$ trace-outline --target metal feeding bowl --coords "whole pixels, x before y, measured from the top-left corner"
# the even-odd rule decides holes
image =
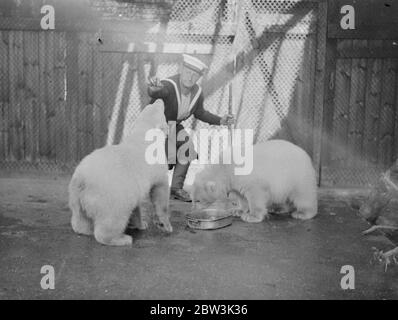
[[[208,209],[195,210],[188,214],[186,216],[187,225],[191,228],[196,229],[208,230],[212,230],[222,228],[231,225],[233,220],[233,216],[227,211],[222,209],[212,208],[206,208]]]

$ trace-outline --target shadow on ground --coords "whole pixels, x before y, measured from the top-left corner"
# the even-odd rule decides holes
[[[398,266],[390,266],[386,273],[383,266],[373,260],[372,246],[381,249],[389,249],[394,246],[381,235],[363,237],[360,232],[368,227],[345,202],[332,197],[321,197],[319,213],[316,219],[304,222],[282,217],[273,217],[270,221],[257,224],[247,224],[236,218],[232,226],[213,231],[196,231],[186,228],[184,217],[191,205],[175,201],[171,201],[172,221],[175,231],[170,235],[163,234],[152,225],[149,230],[134,232],[134,246],[119,248],[102,246],[91,237],[75,235],[69,226],[70,214],[67,204],[67,178],[31,177],[2,177],[0,184],[0,299],[124,299],[347,299],[398,299]],[[43,265],[52,265],[55,269],[55,290],[42,290],[40,284],[41,277],[40,270]],[[352,265],[355,270],[355,290],[342,290],[340,268],[345,265]]]

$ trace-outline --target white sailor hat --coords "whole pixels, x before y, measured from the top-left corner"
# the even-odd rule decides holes
[[[205,72],[203,71],[208,68],[206,64],[205,64],[200,60],[192,56],[185,54],[183,54],[183,64],[188,67],[200,73],[201,73]]]

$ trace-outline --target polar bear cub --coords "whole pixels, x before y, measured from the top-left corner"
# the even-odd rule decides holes
[[[169,190],[166,164],[148,164],[145,158],[145,151],[150,142],[144,140],[148,129],[160,129],[164,133],[159,135],[165,139],[165,133],[168,128],[164,114],[164,104],[162,100],[157,100],[151,105],[146,106],[135,121],[130,135],[118,145],[111,145],[95,150],[84,158],[76,168],[69,185],[69,206],[72,212],[71,224],[73,229],[76,233],[88,235],[94,234],[95,239],[102,244],[119,246],[132,244],[132,237],[123,233],[133,211],[139,217],[132,217],[140,222],[140,230],[147,227],[141,216],[140,206],[143,200],[149,197],[155,208],[155,217],[157,225],[163,231],[172,232],[172,227],[169,221],[168,203],[169,199]]]
[[[268,214],[267,208],[273,204],[283,204],[288,201],[292,203],[296,210],[291,214],[295,218],[303,220],[313,218],[317,213],[317,192],[316,175],[309,155],[301,148],[287,141],[281,140],[271,140],[253,146],[253,171],[247,175],[234,175],[234,165],[228,164],[213,164],[208,166],[196,175],[192,190],[193,203],[196,199],[206,206],[218,199],[226,199],[231,193],[237,196],[240,208],[233,213],[241,216],[242,220],[248,222],[261,222]]]

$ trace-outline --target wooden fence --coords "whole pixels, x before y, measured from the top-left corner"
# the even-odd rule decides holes
[[[398,152],[398,53],[395,40],[332,39],[329,42],[328,57],[329,61],[328,80],[326,93],[322,156],[322,184],[327,185],[350,186],[364,186],[372,184],[380,173],[390,167],[396,159]]]
[[[17,169],[34,168],[70,171],[79,160],[94,149],[109,143],[118,142],[124,133],[126,121],[134,119],[139,109],[130,110],[127,105],[144,106],[148,100],[145,90],[146,78],[157,70],[167,76],[176,71],[176,55],[187,50],[186,41],[193,43],[192,53],[210,47],[201,57],[207,63],[217,61],[220,70],[210,75],[207,89],[212,95],[206,99],[211,112],[222,113],[228,111],[228,86],[233,83],[232,105],[238,116],[238,126],[255,127],[255,135],[268,138],[269,128],[281,126],[272,136],[289,139],[306,149],[312,157],[323,186],[363,186],[369,184],[396,159],[398,152],[398,21],[383,1],[367,0],[372,8],[355,30],[343,31],[340,26],[340,6],[348,1],[359,8],[359,15],[367,9],[366,3],[340,0],[312,0],[285,2],[274,0],[259,4],[251,14],[252,1],[242,1],[246,7],[241,26],[243,32],[235,34],[236,25],[225,23],[232,17],[220,15],[224,25],[215,24],[218,35],[190,33],[191,23],[179,25],[184,35],[169,35],[167,46],[163,43],[161,54],[156,43],[164,34],[154,34],[150,44],[145,43],[143,35],[170,16],[171,1],[156,0],[149,11],[145,2],[134,4],[144,12],[152,12],[149,21],[137,20],[94,19],[57,20],[56,31],[41,31],[39,5],[34,16],[21,18],[2,17],[0,23],[0,167]],[[271,8],[273,13],[280,12],[287,23],[267,26],[261,36],[256,37],[259,18],[251,19],[250,15],[262,14]],[[234,36],[248,42],[236,60],[236,70],[222,64],[231,49]],[[300,42],[305,46],[304,57],[293,78],[288,69]],[[296,27],[315,11],[316,20],[305,33]],[[392,24],[372,18],[373,12],[382,5],[381,15]],[[215,27],[212,18],[207,21],[196,21],[198,27]],[[178,2],[182,15],[191,3],[187,0]],[[295,29],[300,31],[286,40],[283,36]],[[215,38],[225,46],[214,51]],[[174,11],[172,15],[178,24],[182,21]],[[326,31],[326,10],[330,13],[328,27]],[[294,84],[293,90],[284,86],[288,81]],[[276,65],[281,73],[271,74]],[[234,1],[220,1],[220,7]],[[219,11],[231,15],[232,9]],[[370,28],[366,22],[377,23]],[[170,7],[164,11],[160,4]],[[134,42],[134,53],[129,47]]]
[[[59,32],[24,31],[1,31],[0,54],[2,58],[0,63],[1,85],[0,105],[1,109],[1,160],[8,162],[44,163],[50,161],[57,163],[67,163],[77,159],[77,152],[84,153],[93,148],[93,139],[75,139],[73,135],[93,135],[92,122],[88,121],[86,126],[75,127],[78,118],[82,122],[86,110],[93,106],[93,69],[89,66],[93,63],[92,50],[87,46],[80,46],[79,51],[68,56],[67,52],[75,50],[65,33]],[[74,76],[77,74],[70,83],[68,90],[75,90],[77,94],[72,95],[66,94],[66,76]],[[76,141],[82,141],[82,146],[76,147]],[[83,108],[77,108],[79,102]]]
[[[148,102],[145,85],[146,78],[157,70],[159,74],[170,75],[175,72],[180,53],[187,49],[186,41],[195,44],[193,50],[201,50],[207,45],[211,50],[201,54],[201,58],[207,63],[214,63],[204,90],[208,94],[206,101],[207,107],[210,111],[221,114],[228,111],[228,89],[230,81],[234,89],[232,105],[238,115],[238,125],[256,128],[255,136],[260,139],[268,134],[268,124],[281,128],[271,136],[289,139],[304,147],[314,158],[315,166],[319,167],[322,115],[321,105],[323,86],[323,66],[326,25],[323,19],[326,5],[324,1],[307,0],[296,7],[284,9],[283,14],[288,18],[287,25],[279,25],[266,29],[258,39],[250,40],[250,48],[237,57],[236,71],[225,67],[225,60],[232,47],[231,30],[223,29],[223,33],[215,37],[196,34],[168,36],[168,47],[159,52],[143,41],[142,35],[156,23],[104,20],[102,33],[98,33],[98,21],[90,22],[57,21],[56,31],[41,31],[39,19],[15,19],[5,18],[0,21],[0,109],[0,167],[20,170],[34,168],[42,170],[58,170],[70,172],[79,160],[96,148],[108,143],[117,143],[125,132],[125,124],[136,116],[140,109],[129,110],[128,105],[143,106]],[[285,37],[287,32],[306,19],[310,13],[314,19],[308,23],[310,29]],[[255,36],[248,26],[248,16],[242,16],[241,38],[245,41]],[[304,49],[302,63],[296,56],[295,48]],[[262,75],[265,85],[255,79],[256,74]],[[260,54],[259,48],[264,51],[262,60],[255,57]],[[279,2],[275,2],[275,12],[281,9]],[[297,74],[291,71],[289,63],[297,70]],[[243,90],[247,83],[251,83],[247,91]],[[134,43],[134,50],[130,50],[130,43]],[[258,27],[250,22],[250,28]],[[155,35],[151,41],[158,41]],[[274,87],[279,82],[282,86]],[[270,103],[264,107],[266,100]]]

